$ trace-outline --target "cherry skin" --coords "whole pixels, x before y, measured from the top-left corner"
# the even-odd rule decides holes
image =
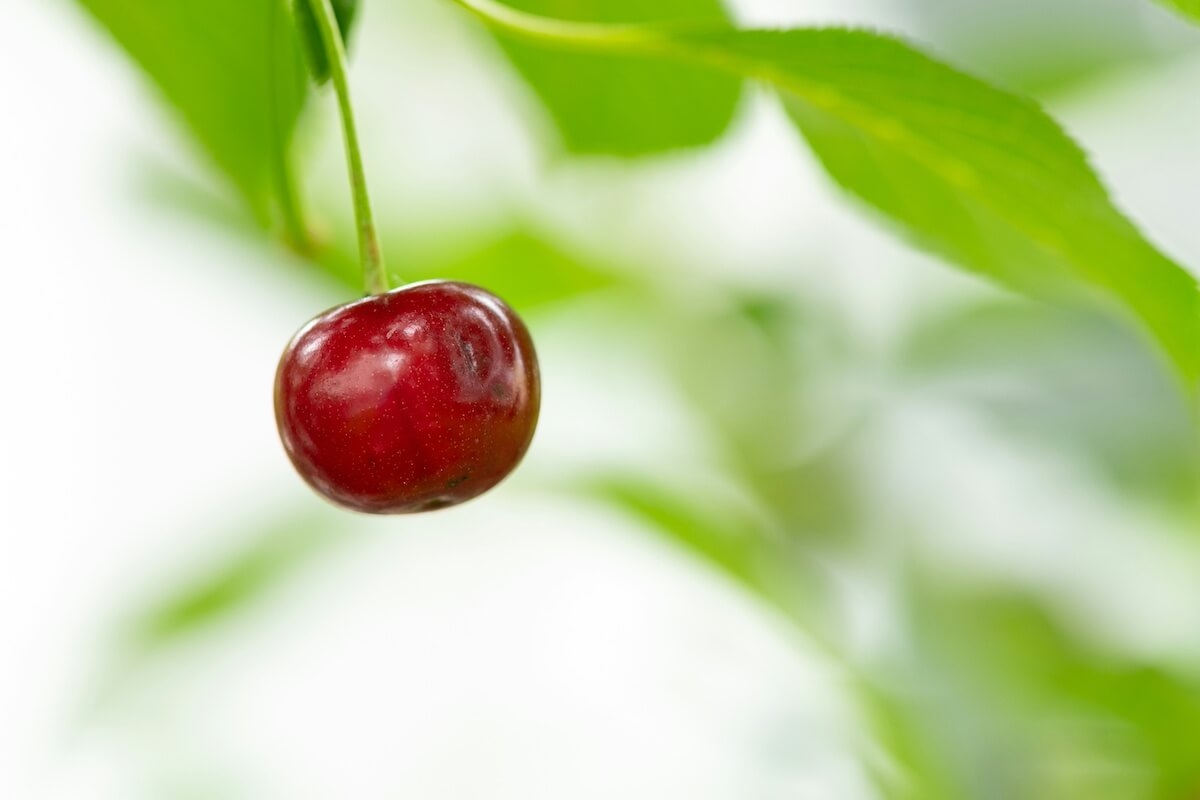
[[[277,426],[286,451],[300,475],[322,495],[343,507],[369,513],[408,513],[440,508],[466,501],[495,486],[516,467],[530,444],[540,408],[540,383],[536,355],[526,326],[502,300],[475,285],[431,280],[338,306],[314,318],[295,335],[281,357],[274,385]]]

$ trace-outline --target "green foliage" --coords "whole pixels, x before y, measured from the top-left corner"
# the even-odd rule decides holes
[[[967,269],[1034,296],[1074,305],[1123,307],[1149,329],[1176,364],[1189,392],[1200,390],[1200,288],[1192,275],[1158,251],[1114,205],[1077,145],[1036,104],[1000,90],[934,60],[897,39],[863,31],[828,29],[773,31],[678,25],[638,29],[573,26],[567,20],[508,13],[489,3],[458,0],[502,29],[537,39],[701,65],[765,82],[780,91],[792,118],[837,184],[892,219],[913,242]]]
[[[586,486],[589,491],[626,510],[685,545],[686,549],[702,554],[704,560],[718,566],[739,581],[754,587],[758,582],[757,573],[764,545],[769,539],[761,524],[727,507],[718,508],[711,498],[703,507],[688,493],[675,492],[647,481],[634,481],[616,477],[594,480]]]
[[[622,279],[616,272],[586,258],[567,252],[555,244],[545,235],[529,227],[518,225],[477,247],[452,257],[410,255],[410,259],[397,268],[404,274],[395,283],[442,279],[470,282],[488,288],[522,313],[535,312],[545,307],[617,285]],[[353,242],[341,242],[338,247],[326,253],[319,264],[323,273],[345,289],[361,291],[361,273]],[[396,252],[403,250],[404,241],[401,235],[390,236],[384,231],[383,240],[397,242]]]
[[[839,30],[677,32],[665,48],[767,82],[781,91],[791,115],[830,174],[842,187],[889,217],[915,242],[959,265],[1034,296],[1075,303],[1124,305],[1151,330],[1192,388],[1200,382],[1200,291],[1194,278],[1152,246],[1113,205],[1079,148],[1035,105],[940,64],[895,39],[861,31]]]
[[[504,51],[548,109],[568,149],[574,153],[636,156],[707,144],[720,136],[732,120],[740,92],[739,80],[689,66],[665,63],[660,59],[623,55],[580,54],[501,38]],[[522,10],[564,19],[609,23],[652,23],[671,20],[719,22],[726,18],[719,0],[516,0],[508,5]]]
[[[1004,429],[1006,436],[1073,455],[1116,491],[1158,501],[1169,508],[1199,511],[1197,489],[1200,485],[1200,449],[1194,445],[1194,430],[1186,400],[1180,396],[1170,374],[1141,339],[1125,327],[1097,314],[1063,312],[1013,298],[975,304],[924,320],[904,344],[903,365],[908,378],[926,387],[937,387],[970,400],[972,406]]]
[[[750,296],[729,288],[730,300],[714,313],[684,314],[673,326],[671,351],[667,359],[696,409],[704,413],[726,441],[734,460],[752,469],[762,469],[773,459],[779,459],[779,442],[802,442],[811,410],[806,405],[814,365],[802,337],[817,326],[808,327],[804,315],[810,311],[786,296]],[[713,374],[727,375],[727,380],[713,381]],[[769,429],[761,425],[764,418],[774,421]]]
[[[894,39],[855,30],[738,31],[718,26],[710,29],[679,27],[621,54],[569,53],[524,43],[504,42],[510,57],[550,108],[571,150],[632,155],[704,143],[718,136],[728,122],[739,94],[737,78],[702,69],[704,65],[766,81],[782,91],[791,116],[838,184],[893,220],[916,243],[962,266],[1034,296],[1075,303],[1121,305],[1141,319],[1175,361],[1189,386],[1200,385],[1200,295],[1194,278],[1154,248],[1114,206],[1078,148],[1039,108],[932,60]],[[303,98],[294,35],[272,29],[281,10],[277,2],[218,0],[201,8],[174,0],[147,11],[129,0],[81,0],[147,70],[262,218],[266,217],[269,179],[282,163]],[[553,0],[522,0],[521,9],[572,19],[636,22],[721,20],[723,12],[712,0],[568,4]],[[357,4],[341,4],[348,26]]]
[[[748,593],[810,633],[820,634],[820,622],[812,613],[818,588],[822,585],[816,565],[808,561],[781,536],[759,510],[734,501],[716,491],[684,491],[656,480],[609,476],[586,480],[580,487],[582,491],[629,513],[670,542],[726,576]]]
[[[150,4],[139,0],[79,0],[141,67],[180,115],[205,151],[242,194],[260,221],[268,219],[274,166],[282,158],[303,105],[305,77],[296,36],[287,22],[281,0],[158,0]]]
[[[244,538],[254,541],[251,546],[208,574],[168,595],[149,608],[135,627],[133,641],[141,649],[152,649],[169,644],[183,637],[206,629],[245,611],[248,606],[274,588],[334,542],[330,528],[331,518],[289,514],[247,532]]]
[[[1174,8],[1195,20],[1200,22],[1200,0],[1159,0],[1164,4]]]
[[[874,741],[882,747],[883,753],[869,753],[866,759],[873,780],[881,795],[889,800],[957,800],[969,796],[962,785],[961,778],[949,763],[948,754],[931,740],[928,729],[930,721],[911,711],[910,698],[899,697],[883,686],[865,683],[858,687],[859,702]]]
[[[1194,681],[1157,667],[1105,656],[1028,597],[983,589],[954,588],[926,578],[917,597],[916,612],[920,639],[940,671],[961,676],[953,691],[963,693],[959,701],[975,706],[971,713],[1009,731],[1002,746],[1011,749],[1010,763],[1022,765],[1018,772],[1009,767],[1005,780],[1015,796],[1040,800],[1084,800],[1141,796],[1164,800],[1191,798],[1200,786],[1200,742],[1193,734],[1200,726],[1200,688]],[[1002,765],[994,757],[978,764],[977,785],[997,785]],[[1147,793],[1131,791],[1132,786],[1150,785]]]
[[[618,281],[613,273],[564,251],[540,235],[525,229],[518,228],[454,261],[417,265],[409,278],[422,279],[445,278],[474,283],[494,291],[515,308],[525,312],[578,297],[613,285]]]
[[[294,7],[295,21],[300,33],[307,65],[314,80],[319,84],[325,84],[331,77],[330,65],[322,37],[315,21],[312,3],[320,0],[295,0]],[[341,36],[348,50],[350,35],[357,18],[360,4],[358,0],[331,0]]]
[[[719,445],[724,468],[750,487],[792,539],[847,543],[859,525],[849,454],[852,432],[844,397],[836,401],[838,412],[830,414],[831,396],[836,393],[834,372],[853,358],[847,332],[837,320],[814,304],[789,295],[749,292],[725,286],[726,303],[716,311],[679,313],[665,332],[670,342],[663,360],[687,395],[690,407],[704,418]],[[662,312],[648,309],[659,329],[666,328]],[[654,301],[660,309],[669,300],[659,297]]]

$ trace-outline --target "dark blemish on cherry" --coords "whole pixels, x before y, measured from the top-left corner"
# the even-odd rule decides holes
[[[471,374],[478,376],[480,371],[478,361],[473,344],[464,337],[460,335],[457,341],[458,349],[460,354],[468,366],[468,369]]]

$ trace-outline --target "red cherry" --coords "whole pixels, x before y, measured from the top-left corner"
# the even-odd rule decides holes
[[[503,301],[475,285],[433,280],[372,296],[326,311],[303,327],[284,350],[274,384],[276,418],[283,445],[300,475],[322,495],[347,508],[370,513],[403,513],[430,510],[464,502],[495,486],[515,468],[527,450],[536,425],[540,402],[539,372],[531,338],[523,322]]]

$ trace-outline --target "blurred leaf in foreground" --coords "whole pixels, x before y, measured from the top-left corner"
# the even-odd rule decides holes
[[[917,640],[930,660],[925,667],[941,673],[940,684],[952,687],[973,716],[1010,729],[1003,757],[998,751],[976,765],[976,786],[1008,786],[1010,796],[1041,800],[1125,800],[1142,797],[1157,800],[1191,800],[1200,790],[1200,684],[1150,664],[1121,659],[1089,645],[1028,597],[967,587],[953,588],[924,580],[916,602]]]
[[[283,512],[258,523],[246,524],[234,539],[251,543],[214,564],[197,567],[180,565],[173,568],[173,583],[142,599],[117,632],[114,658],[97,673],[94,684],[80,705],[78,723],[82,728],[103,723],[102,719],[138,694],[157,660],[197,637],[215,634],[212,639],[220,645],[225,626],[252,615],[260,603],[341,542],[351,541],[343,537],[336,512],[313,513]]]
[[[827,632],[820,602],[825,584],[815,564],[772,528],[770,520],[752,507],[712,491],[668,487],[651,479],[612,476],[587,479],[578,486],[583,493],[600,499],[640,520],[671,543],[732,580],[746,591],[820,641]]]
[[[778,468],[780,460],[788,459],[788,448],[803,440],[810,409],[805,406],[809,391],[815,383],[813,345],[805,338],[815,330],[826,335],[831,327],[819,326],[799,300],[785,293],[750,294],[729,288],[728,301],[713,309],[678,308],[670,330],[670,350],[664,360],[675,373],[695,408],[704,414],[719,432],[723,442],[739,465],[754,471]]]
[[[570,252],[551,241],[550,237],[527,226],[518,224],[476,247],[452,256],[415,254],[410,248],[405,248],[403,239],[383,233],[385,250],[408,253],[408,260],[396,267],[401,279],[392,278],[395,285],[434,279],[458,280],[478,284],[497,294],[523,314],[619,284],[624,279],[620,272]],[[354,293],[362,292],[362,276],[353,242],[345,241],[325,253],[320,260],[321,270]],[[396,247],[387,246],[390,241],[396,241]]]
[[[1164,4],[1174,8],[1196,21],[1200,22],[1200,0],[1158,0]]]
[[[678,495],[645,481],[614,478],[592,481],[587,487],[592,493],[634,514],[663,531],[743,583],[755,584],[759,559],[768,540],[760,527],[741,515],[731,513],[728,509],[715,510],[698,500]]]
[[[678,308],[669,324],[663,324],[664,314],[654,318],[656,326],[670,337],[669,350],[663,361],[677,376],[693,410],[702,414],[730,467],[776,515],[790,538],[847,544],[859,528],[858,502],[848,444],[859,411],[841,384],[853,369],[854,356],[845,325],[818,304],[786,291],[767,294],[729,288],[721,293],[727,298],[717,309]]]
[[[404,253],[409,258],[398,266],[399,277],[393,276],[394,285],[434,279],[460,280],[479,284],[498,294],[523,313],[535,312],[598,291],[636,282],[627,270],[575,252],[554,242],[551,235],[538,231],[533,224],[517,223],[512,227],[482,239],[482,244],[451,255],[415,252],[403,235],[383,230],[385,251]],[[258,242],[260,238],[233,207],[206,187],[166,165],[147,160],[141,181],[146,201],[159,210],[166,208]],[[352,233],[341,230],[333,243],[315,254],[315,259],[301,264],[288,264],[287,276],[292,279],[306,273],[329,287],[331,302],[363,293],[362,271]],[[264,266],[279,267],[279,260],[264,259]],[[462,230],[461,236],[475,238],[478,234]]]
[[[636,156],[707,144],[717,139],[731,123],[740,94],[740,79],[650,58],[576,53],[501,38],[503,50],[549,110],[570,152]],[[719,0],[511,0],[507,5],[529,12],[575,21],[605,23],[654,23],[666,21],[719,22],[727,19]]]
[[[961,782],[961,777],[948,760],[948,754],[929,739],[927,728],[929,721],[880,687],[860,682],[858,696],[874,743],[882,748],[882,752],[868,752],[863,757],[875,784],[883,797],[889,800],[960,800],[968,796]]]
[[[618,274],[590,263],[585,259],[569,254],[543,236],[518,227],[480,248],[458,259],[440,264],[414,265],[412,279],[444,278],[469,282],[486,287],[495,292],[516,308],[528,310],[571,299],[615,284],[621,279]]]
[[[261,223],[269,219],[273,171],[286,149],[304,101],[306,78],[296,35],[280,0],[159,0],[149,3],[139,0],[78,0],[109,32],[154,82],[167,101],[176,109],[207,154],[238,189]]]
[[[1042,446],[1060,447],[1075,454],[1115,488],[1169,503],[1190,513],[1200,514],[1200,448],[1186,402],[1176,390],[1170,373],[1143,341],[1124,325],[1099,315],[1048,308],[1013,298],[974,305],[926,320],[905,343],[904,368],[910,381],[966,397],[974,406],[982,409],[1009,432]]]
[[[140,650],[151,650],[233,618],[288,578],[337,541],[335,516],[306,514],[290,514],[247,532],[245,539],[254,542],[251,546],[228,561],[159,600],[141,615],[134,627],[133,641]]]

